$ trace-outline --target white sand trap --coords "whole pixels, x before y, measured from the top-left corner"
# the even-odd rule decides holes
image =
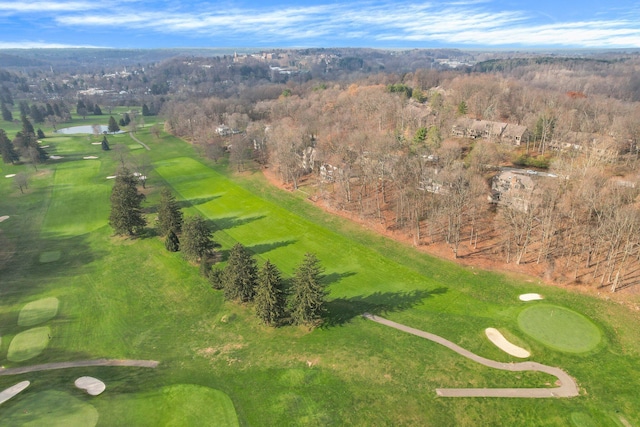
[[[98,157],[96,156],[87,156],[83,157],[83,159],[98,159]]]
[[[530,352],[509,342],[497,329],[493,328],[487,328],[485,332],[490,341],[494,344],[499,348],[509,354],[515,357],[522,358],[527,358],[530,356]]]
[[[114,179],[118,176],[107,176],[106,179]]]
[[[522,301],[527,301],[542,300],[543,298],[540,294],[534,293],[529,293],[525,294],[521,294],[518,298]]]
[[[6,177],[4,178],[11,178],[16,176],[16,174],[9,174],[4,176]]]
[[[101,142],[92,142],[91,145],[100,145],[103,143]]]
[[[47,145],[42,146],[40,147],[44,149],[44,148],[48,148],[51,146]]]
[[[6,215],[2,216],[0,216],[0,223],[10,218],[10,216]]]
[[[53,155],[48,158],[55,160],[64,158],[62,157],[64,156],[59,156]]]
[[[5,402],[21,392],[25,389],[30,385],[30,381],[23,381],[0,392],[0,404]]]
[[[89,395],[96,396],[102,393],[106,389],[106,385],[101,381],[93,377],[88,376],[84,376],[76,379],[74,383],[77,388],[81,389],[86,391]]]

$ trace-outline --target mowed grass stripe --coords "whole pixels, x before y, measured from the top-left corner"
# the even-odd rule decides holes
[[[108,221],[105,212],[109,212],[109,197],[112,185],[106,180],[96,182],[100,171],[100,161],[96,160],[64,163],[57,166],[55,174],[53,196],[42,227],[43,236],[52,235],[63,237],[68,237],[80,235],[97,229],[106,225]]]
[[[377,253],[260,198],[233,183],[223,176],[192,159],[184,158],[172,161],[173,165],[161,166],[155,170],[186,200],[214,198],[196,207],[203,215],[211,219],[220,229],[264,258],[269,258],[285,272],[290,274],[306,252],[315,252],[324,265],[331,266],[327,274],[340,279],[339,289],[332,289],[333,295],[346,296],[379,291],[405,291],[437,285],[427,278],[383,258]]]

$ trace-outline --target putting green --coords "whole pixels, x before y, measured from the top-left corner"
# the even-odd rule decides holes
[[[58,250],[54,251],[50,251],[41,253],[39,258],[39,262],[42,263],[47,263],[54,262],[59,260],[61,256],[61,252]]]
[[[26,304],[19,313],[18,321],[18,325],[24,327],[33,326],[44,322],[56,316],[58,311],[59,301],[56,297],[49,297]]]
[[[11,361],[18,362],[30,359],[40,354],[47,346],[49,342],[50,331],[50,327],[39,327],[27,330],[16,335],[10,343],[7,355],[7,359]]]
[[[234,426],[239,425],[235,409],[229,396],[222,391],[201,386],[186,384],[179,384],[161,388],[160,390],[132,395],[123,395],[117,396],[109,402],[110,420],[111,425],[160,426],[193,426],[197,425]]]
[[[18,402],[5,413],[2,418],[2,426],[29,426],[68,427],[80,426],[85,427],[92,427],[97,424],[99,415],[97,410],[91,405],[65,392],[50,390],[31,395]]]
[[[552,305],[536,305],[524,309],[518,317],[518,324],[523,332],[547,346],[556,350],[573,353],[580,353],[594,349],[601,340],[600,330],[585,316],[563,307]]]

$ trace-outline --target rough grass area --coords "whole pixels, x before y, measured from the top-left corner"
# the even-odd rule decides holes
[[[61,251],[57,250],[53,251],[49,251],[41,253],[39,258],[39,262],[44,263],[56,262],[57,261],[61,258]]]
[[[7,359],[14,362],[19,362],[27,360],[37,356],[49,345],[51,329],[48,327],[39,327],[27,330],[16,335],[10,343],[7,355]]]
[[[196,385],[182,384],[159,388],[159,390],[118,397],[109,401],[111,413],[109,420],[109,425],[136,426],[144,427],[166,426],[185,427],[203,425],[210,425],[220,427],[235,427],[240,425],[231,399],[222,391]]]
[[[536,305],[524,309],[518,317],[518,324],[525,333],[549,347],[556,350],[573,353],[580,353],[590,351],[597,347],[601,340],[601,331],[588,319],[582,315],[566,308],[553,305]]]
[[[22,327],[27,327],[36,325],[42,323],[55,317],[58,311],[59,301],[56,297],[50,297],[27,303],[22,309],[19,314],[18,321],[18,325]]]
[[[77,398],[66,392],[50,390],[24,396],[2,414],[2,426],[10,426],[37,427],[41,426],[54,427],[92,427],[97,424],[99,416],[98,411],[91,404]]]

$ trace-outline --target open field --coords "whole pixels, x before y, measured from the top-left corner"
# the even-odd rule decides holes
[[[66,159],[50,162],[36,174],[30,166],[0,166],[0,176],[25,169],[32,171],[29,191],[23,195],[6,179],[0,179],[0,214],[11,217],[0,224],[0,236],[13,246],[11,257],[0,257],[0,363],[8,368],[46,363],[104,358],[159,360],[158,368],[93,366],[0,377],[0,390],[26,379],[33,382],[28,389],[0,406],[0,425],[37,424],[45,414],[60,425],[421,425],[425,426],[494,425],[622,425],[621,416],[632,425],[640,425],[640,315],[619,304],[536,284],[529,279],[464,268],[425,255],[322,212],[305,201],[302,194],[292,194],[270,187],[258,172],[234,177],[222,166],[210,165],[196,158],[190,146],[165,134],[158,140],[143,129],[136,136],[152,148],[125,151],[128,159],[149,155],[154,167],[147,182],[150,224],[160,188],[169,184],[188,215],[201,214],[212,223],[223,261],[232,245],[239,241],[255,253],[260,263],[269,258],[288,277],[307,251],[315,252],[326,269],[325,282],[330,292],[326,326],[313,331],[298,327],[270,328],[259,325],[250,307],[227,303],[198,274],[198,268],[183,261],[181,254],[165,252],[162,240],[152,236],[134,240],[113,237],[108,226],[110,179],[120,160],[116,150],[104,154],[85,136],[51,137],[51,146]],[[533,361],[561,368],[578,381],[580,396],[562,399],[438,398],[436,388],[495,387],[551,387],[555,377],[541,373],[500,371],[479,365],[435,343],[362,319],[364,311],[441,336],[480,356],[503,362],[519,361],[494,346],[485,336],[486,327],[498,328],[510,341],[530,349]],[[600,340],[571,352],[561,351],[522,328],[521,315],[543,304],[571,310],[594,326]],[[47,347],[27,361],[7,359],[11,340],[28,329],[18,324],[21,310],[29,303],[47,298],[58,298],[57,314],[37,326],[51,330]],[[107,388],[99,397],[91,397],[73,385],[80,376],[100,378]],[[544,293],[545,301],[521,302],[517,296],[530,292]],[[113,138],[112,146],[135,144],[125,133]],[[99,160],[81,160],[86,155],[100,155]],[[548,323],[551,318],[534,309]]]

